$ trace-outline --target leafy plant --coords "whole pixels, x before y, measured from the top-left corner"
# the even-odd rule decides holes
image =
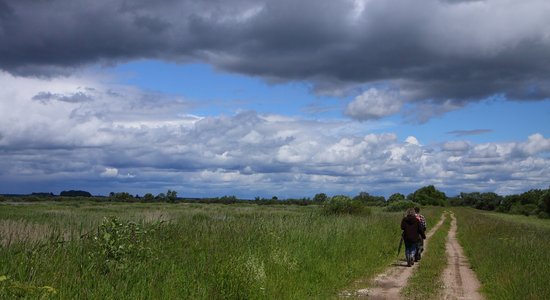
[[[104,218],[102,224],[97,228],[97,233],[90,238],[91,245],[90,248],[90,257],[106,274],[114,269],[125,269],[129,267],[131,263],[144,259],[150,256],[152,252],[151,248],[147,246],[148,235],[155,231],[159,224],[146,228],[134,222],[128,221],[123,221],[116,217]]]

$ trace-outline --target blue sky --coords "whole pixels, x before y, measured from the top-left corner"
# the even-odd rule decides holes
[[[203,116],[215,116],[220,114],[231,115],[243,110],[252,110],[262,113],[272,113],[290,116],[296,116],[306,119],[343,118],[343,106],[353,100],[351,96],[339,97],[315,94],[307,82],[268,83],[260,78],[250,77],[218,70],[207,64],[193,64],[183,65],[159,61],[149,60],[122,64],[107,70],[116,75],[118,82],[139,87],[143,89],[180,96],[195,102],[197,107],[191,113]],[[439,143],[449,140],[467,139],[475,142],[520,141],[531,134],[540,133],[550,137],[550,101],[533,101],[527,102],[506,100],[501,97],[494,97],[480,102],[471,103],[464,107],[432,118],[424,123],[408,120],[401,116],[390,116],[375,123],[381,124],[380,129],[374,129],[365,123],[366,132],[382,133],[386,131],[395,132],[402,139],[412,135],[427,143]],[[462,133],[454,131],[471,131]]]
[[[408,193],[431,183],[451,196],[460,192],[485,191],[507,194],[548,187],[550,175],[550,24],[550,3],[542,0],[463,1],[431,0],[420,6],[408,0],[389,0],[309,1],[253,1],[199,2],[195,1],[153,2],[96,1],[93,5],[67,6],[67,0],[54,0],[46,6],[31,2],[6,1],[0,10],[0,193],[54,192],[76,188],[103,195],[113,192],[154,193],[176,190],[180,196],[201,197],[232,195],[245,198],[264,197],[311,197],[317,193],[354,195],[362,191],[387,196],[395,192]]]

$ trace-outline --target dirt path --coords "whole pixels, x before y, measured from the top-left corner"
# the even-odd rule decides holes
[[[397,260],[387,269],[383,273],[376,276],[373,280],[365,282],[361,280],[355,283],[355,286],[371,286],[372,288],[355,289],[352,291],[345,291],[339,294],[341,298],[370,299],[399,299],[401,290],[407,283],[408,280],[418,265],[417,263],[412,267],[407,267],[405,260]],[[442,224],[445,219],[445,212],[439,221],[427,234],[424,247],[427,249],[428,243],[431,237]],[[403,251],[400,255],[403,256]]]
[[[462,247],[460,246],[456,237],[457,229],[456,219],[452,213],[451,216],[451,226],[446,243],[447,259],[448,261],[447,266],[443,273],[443,279],[444,287],[442,295],[444,299],[483,299],[483,298],[478,291],[480,284],[475,274],[470,267],[466,257],[464,255]]]

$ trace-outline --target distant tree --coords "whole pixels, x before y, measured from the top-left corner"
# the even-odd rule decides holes
[[[550,189],[549,187],[540,197],[538,202],[538,206],[539,210],[544,214],[541,214],[541,216],[548,217],[550,214]]]
[[[277,196],[273,196],[272,199],[273,200],[278,200],[278,197]]]
[[[168,190],[166,194],[166,200],[173,203],[174,202],[177,200],[177,193],[176,191]]]
[[[71,190],[67,191],[62,191],[60,194],[60,196],[65,197],[92,197],[91,193],[87,192],[88,191],[74,190]]]
[[[373,206],[382,206],[386,204],[385,202],[385,198],[382,196],[373,196],[366,192],[360,192],[358,195],[353,198],[354,201],[358,201],[366,205]]]
[[[313,201],[319,203],[325,202],[328,198],[328,196],[324,193],[319,193],[314,196]]]
[[[147,193],[143,196],[143,200],[149,202],[154,200],[156,198],[152,195],[154,194],[148,193]]]
[[[535,205],[539,203],[539,200],[544,193],[544,191],[539,189],[532,189],[519,195],[521,203],[521,204],[525,205],[526,204],[535,204]]]
[[[119,192],[117,193],[111,192],[109,197],[111,200],[112,201],[121,201],[128,202],[134,200],[134,198],[132,195],[127,192]]]
[[[324,214],[328,215],[339,214],[370,214],[371,210],[365,204],[360,201],[351,199],[350,197],[343,195],[335,195],[328,200],[324,202],[322,207]]]
[[[405,200],[405,196],[403,194],[399,193],[395,193],[389,196],[391,197],[388,198],[388,202],[392,202],[403,201]]]
[[[434,205],[445,206],[447,198],[444,193],[436,189],[433,185],[429,185],[421,188],[417,190],[406,198],[423,205]]]
[[[41,197],[53,197],[54,195],[54,194],[50,192],[51,193],[38,192],[34,192],[30,195],[32,196]]]
[[[454,205],[459,205],[470,206],[474,207],[478,209],[487,210],[493,210],[497,209],[503,200],[503,198],[495,193],[489,192],[485,193],[474,192],[470,193],[461,193],[456,199],[452,199],[451,202]]]
[[[238,201],[237,197],[233,195],[231,196],[230,196],[225,195],[220,198],[217,199],[217,202],[227,204],[232,204],[237,202]]]

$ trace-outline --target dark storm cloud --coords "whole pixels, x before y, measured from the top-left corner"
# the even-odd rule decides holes
[[[454,107],[495,95],[521,100],[547,99],[550,95],[550,17],[550,3],[542,0],[516,1],[448,1],[433,0],[420,3],[408,0],[290,1],[174,1],[76,1],[62,0],[40,1],[7,1],[0,1],[0,68],[19,75],[47,75],[66,72],[91,63],[111,64],[141,58],[151,58],[180,62],[203,61],[227,71],[257,76],[274,81],[311,81],[318,92],[335,93],[353,87],[384,82],[401,91],[402,101],[426,100],[436,102],[444,101]]]

